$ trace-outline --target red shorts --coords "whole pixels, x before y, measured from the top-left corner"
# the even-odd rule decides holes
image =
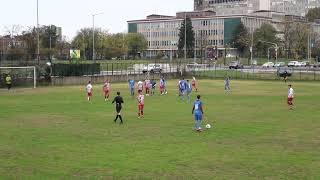
[[[144,104],[139,104],[138,107],[140,111],[143,111],[144,107]]]
[[[87,94],[90,98],[93,94],[92,92],[88,92]]]
[[[105,95],[106,94],[109,94],[109,90],[104,90]]]
[[[288,105],[293,105],[293,98],[292,97],[288,97],[287,101]]]
[[[196,85],[195,82],[194,84],[193,82],[192,87],[194,87],[195,89]]]

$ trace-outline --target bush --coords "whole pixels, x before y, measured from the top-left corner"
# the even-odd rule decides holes
[[[96,63],[94,64],[53,64],[52,69],[52,75],[55,76],[78,76],[89,75],[100,74],[100,64]]]

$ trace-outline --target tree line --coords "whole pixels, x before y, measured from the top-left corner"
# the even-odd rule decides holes
[[[71,42],[67,41],[60,33],[58,27],[54,25],[49,26],[41,26],[39,29],[39,37],[40,59],[50,60],[55,59],[69,59],[69,49],[79,49],[81,54],[81,59],[93,59],[93,32],[92,28],[81,28]],[[94,31],[96,59],[127,58],[137,58],[142,52],[146,50],[148,45],[145,37],[140,34],[134,33],[120,33],[112,34],[98,28]],[[36,27],[31,27],[22,31],[20,26],[15,25],[6,31],[6,35],[0,37],[0,42],[1,59],[12,60],[27,60],[25,59],[33,60],[37,59],[37,36],[38,32]]]

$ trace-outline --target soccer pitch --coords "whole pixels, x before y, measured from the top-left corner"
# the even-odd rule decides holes
[[[192,102],[197,94],[201,94],[204,105],[205,117],[214,127],[201,133],[193,132],[194,122],[191,112],[193,103],[183,102],[177,97],[177,80],[169,81],[168,94],[160,97],[158,88],[156,97],[145,97],[145,119],[137,119],[137,100],[129,97],[128,83],[112,84],[112,98],[119,89],[125,101],[123,111],[124,125],[114,124],[115,109],[111,102],[104,102],[102,87],[94,84],[94,97],[91,103],[87,102],[84,86],[50,87],[34,89],[19,89],[8,92],[1,89],[0,93],[0,179],[320,179],[320,82],[291,82],[295,91],[295,110],[289,111],[286,104],[287,84],[281,81],[231,81],[232,95],[224,94],[224,80],[200,80],[199,93],[192,93]]]

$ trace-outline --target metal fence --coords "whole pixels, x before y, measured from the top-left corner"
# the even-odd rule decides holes
[[[108,76],[121,75],[150,74],[155,74],[178,73],[182,76],[194,76],[206,78],[224,78],[228,76],[234,79],[250,79],[273,80],[281,79],[278,74],[278,68],[263,68],[260,66],[246,66],[241,69],[231,69],[227,66],[216,64],[213,62],[205,64],[197,63],[191,63],[180,61],[175,61],[171,62],[168,60],[166,61],[130,61],[108,62],[98,62],[100,65],[100,72],[87,70],[85,76]],[[288,79],[297,80],[313,80],[320,81],[320,67],[315,68],[311,66],[309,67],[299,67],[295,68],[281,67],[289,70],[293,75]],[[42,75],[43,77],[46,72],[45,68],[48,68],[45,63],[40,67],[37,71],[40,80]],[[151,68],[155,65],[158,65],[158,67],[154,69]],[[44,73],[39,73],[42,67]],[[162,71],[158,71],[159,68]],[[68,63],[67,61],[64,63]]]
[[[230,77],[234,79],[251,79],[272,80],[276,80],[281,79],[278,72],[285,69],[291,73],[289,79],[296,80],[320,80],[320,68],[308,67],[295,67],[287,68],[289,67],[273,68],[263,68],[260,66],[246,66],[241,69],[229,69],[228,66],[212,64],[208,64],[186,63],[177,62],[173,63],[159,63],[162,74],[171,73],[179,73],[183,76],[194,76],[206,78],[221,78]],[[95,75],[124,75],[122,74],[131,75],[131,74],[160,73],[156,70],[152,71],[151,67],[155,64],[153,63],[106,63],[101,65],[101,70],[100,74]]]

